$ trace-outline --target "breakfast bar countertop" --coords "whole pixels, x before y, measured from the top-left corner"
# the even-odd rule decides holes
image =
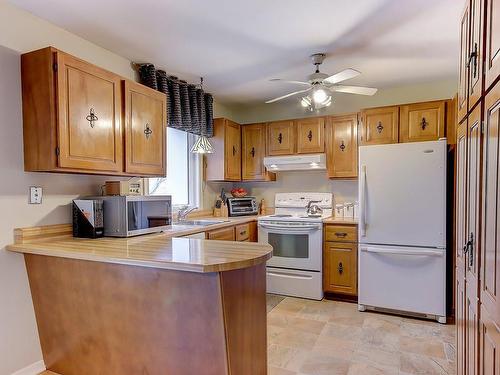
[[[113,238],[107,237],[96,239],[88,239],[68,237],[44,241],[9,245],[7,249],[14,252],[74,259],[175,270],[195,272],[220,272],[250,267],[267,261],[272,256],[272,247],[267,244],[206,240],[186,238],[172,238],[164,233],[128,238]]]

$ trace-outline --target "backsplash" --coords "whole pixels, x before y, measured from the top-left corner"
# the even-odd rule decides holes
[[[248,190],[249,194],[257,197],[259,202],[261,198],[265,199],[267,207],[274,207],[274,195],[279,192],[333,192],[335,203],[353,202],[358,200],[358,180],[329,180],[326,176],[326,171],[299,171],[295,172],[283,172],[277,174],[277,178],[275,182],[251,182],[229,183],[207,183],[204,194],[204,208],[212,208],[215,201],[215,197],[223,186],[228,193],[234,187],[242,187]]]

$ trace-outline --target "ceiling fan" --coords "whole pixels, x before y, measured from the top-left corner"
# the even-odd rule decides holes
[[[309,93],[301,99],[301,105],[312,110],[329,106],[332,102],[331,93],[336,92],[348,93],[362,95],[373,95],[377,92],[377,88],[371,88],[367,87],[340,85],[340,82],[359,76],[361,73],[355,69],[349,68],[332,75],[325,74],[320,72],[319,67],[323,62],[326,56],[323,52],[311,55],[311,59],[316,68],[315,72],[308,77],[308,81],[299,81],[279,79],[270,79],[274,82],[281,82],[307,86],[307,88],[289,93],[285,95],[266,101],[265,103],[273,103],[278,101],[295,95]]]

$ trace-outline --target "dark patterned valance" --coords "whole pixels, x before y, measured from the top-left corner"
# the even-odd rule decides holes
[[[153,64],[140,64],[138,69],[141,83],[156,90],[160,91],[166,94],[168,111],[167,116],[167,126],[198,135],[203,135],[209,137],[213,137],[213,98],[211,94],[204,92],[202,88],[183,81],[174,76],[167,76],[166,72],[162,70],[156,70]]]

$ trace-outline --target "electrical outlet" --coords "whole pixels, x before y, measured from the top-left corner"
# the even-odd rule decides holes
[[[30,189],[29,203],[32,204],[41,204],[42,202],[42,196],[43,194],[42,187],[38,187],[32,186]]]

